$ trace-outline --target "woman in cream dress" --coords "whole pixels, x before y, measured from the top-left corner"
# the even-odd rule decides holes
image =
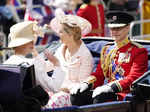
[[[49,108],[55,108],[60,107],[71,106],[70,97],[70,92],[73,87],[76,86],[86,78],[89,76],[93,69],[93,58],[90,52],[84,43],[81,39],[82,34],[84,34],[90,32],[91,28],[91,26],[89,22],[82,18],[74,15],[65,15],[60,18],[57,17],[52,20],[50,25],[51,25],[52,30],[54,30],[59,36],[62,43],[61,47],[56,51],[55,56],[57,57],[58,61],[58,65],[60,65],[65,74],[64,80],[58,92],[53,95],[49,101],[46,107]],[[49,60],[53,60],[48,58],[48,57],[52,55],[48,53],[50,52],[45,52],[45,54]]]

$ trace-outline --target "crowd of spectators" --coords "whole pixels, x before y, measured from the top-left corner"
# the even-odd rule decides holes
[[[8,35],[10,26],[15,23],[18,22],[25,20],[35,20],[39,21],[42,25],[46,23],[49,23],[51,19],[55,16],[55,10],[59,8],[65,12],[65,14],[77,14],[77,12],[80,7],[83,8],[83,7],[86,8],[82,5],[88,3],[90,0],[2,0],[0,3],[0,7],[2,10],[0,11],[1,15],[2,15],[6,18],[4,22],[0,22],[4,24],[5,22],[4,32],[5,33],[7,37]],[[137,10],[138,4],[138,0],[91,0],[92,1],[96,1],[100,4],[101,4],[104,10],[101,11],[100,14],[101,15],[105,14],[105,12],[115,10],[129,11],[133,11]],[[105,19],[105,17],[101,17],[101,19]],[[92,17],[91,14],[89,14],[89,17]],[[103,26],[102,22],[100,22],[102,25]],[[101,28],[104,30],[104,27]],[[104,34],[100,35],[103,36],[104,36]],[[99,21],[101,21],[100,19]],[[80,17],[80,14],[79,15]],[[7,21],[9,22],[6,22]]]

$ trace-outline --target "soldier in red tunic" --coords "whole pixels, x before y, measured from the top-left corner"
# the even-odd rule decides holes
[[[141,45],[137,43],[135,43],[130,40],[129,39],[128,35],[129,29],[129,23],[135,19],[130,15],[124,12],[120,12],[116,11],[118,12],[111,12],[106,15],[109,21],[108,27],[110,28],[111,34],[114,39],[115,39],[114,43],[112,43],[105,45],[101,51],[100,63],[99,63],[97,67],[96,72],[92,73],[90,77],[79,85],[72,89],[72,94],[71,98],[73,106],[74,105],[81,105],[93,103],[99,103],[107,101],[118,100],[123,100],[126,94],[130,92],[130,88],[132,83],[146,72],[148,68],[148,53],[146,49]],[[89,91],[89,85],[93,85],[94,90],[93,91]],[[104,86],[104,80],[107,80],[107,82]]]
[[[88,34],[83,36],[102,36],[103,38],[104,34],[104,26],[105,22],[104,15],[104,8],[102,4],[99,4],[98,0],[82,0],[84,4],[82,5],[81,6],[77,12],[77,15],[82,17],[88,20],[92,25],[92,31]]]

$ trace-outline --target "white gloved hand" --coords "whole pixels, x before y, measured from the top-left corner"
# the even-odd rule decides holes
[[[93,92],[92,97],[93,98],[94,98],[99,95],[103,93],[113,92],[113,90],[110,86],[106,85],[102,86],[97,87]]]
[[[88,89],[88,84],[86,83],[81,83],[76,85],[70,90],[71,95],[72,94],[77,94],[78,91],[81,93],[87,89]]]

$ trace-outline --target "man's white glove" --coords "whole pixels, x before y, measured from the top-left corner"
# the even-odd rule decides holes
[[[80,94],[81,93],[86,90],[88,89],[88,84],[86,83],[82,83],[75,85],[70,91],[70,92],[73,96],[73,94],[77,94],[79,90]]]
[[[113,91],[113,90],[110,86],[106,85],[102,85],[104,86],[100,86],[98,87],[93,91],[92,98],[96,98],[95,97],[104,93],[114,92]]]

